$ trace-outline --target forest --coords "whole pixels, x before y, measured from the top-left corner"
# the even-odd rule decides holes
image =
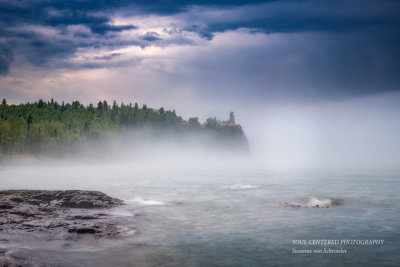
[[[123,130],[148,125],[156,126],[161,128],[196,127],[201,126],[197,117],[190,118],[187,123],[173,111],[168,110],[148,108],[145,104],[140,108],[137,103],[133,104],[118,104],[114,100],[111,106],[105,101],[99,101],[97,106],[90,104],[86,106],[77,101],[70,103],[59,103],[53,100],[49,101],[40,100],[36,102],[16,105],[7,103],[5,98],[0,105],[0,156],[26,153],[39,154],[55,151],[59,151],[70,146],[84,144],[93,140],[114,136]],[[215,118],[209,118],[204,125],[205,128],[214,128],[219,127]]]

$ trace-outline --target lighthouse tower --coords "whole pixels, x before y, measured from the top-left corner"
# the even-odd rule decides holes
[[[233,126],[237,125],[235,123],[234,113],[232,110],[230,113],[229,120],[225,121],[222,121],[222,126]]]
[[[234,112],[232,111],[230,112],[229,125],[233,125],[231,126],[235,125],[235,123]]]

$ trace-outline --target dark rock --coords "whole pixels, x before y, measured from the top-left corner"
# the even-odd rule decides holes
[[[0,241],[13,237],[20,238],[28,235],[32,238],[43,238],[47,240],[63,238],[67,240],[76,240],[84,236],[96,238],[105,238],[110,239],[120,237],[122,233],[128,229],[133,227],[131,217],[115,216],[107,213],[107,209],[124,204],[121,200],[108,196],[102,192],[94,191],[69,190],[65,191],[29,190],[4,190],[0,192]],[[36,264],[34,259],[30,258],[29,254],[22,257],[17,253],[13,254],[13,250],[6,246],[0,248],[0,266],[43,266],[40,264]]]
[[[96,213],[90,212],[90,209],[102,209],[114,207],[124,204],[121,200],[108,196],[102,192],[94,191],[71,190],[63,191],[28,190],[5,190],[0,192],[0,231],[17,232],[21,231],[46,233],[52,236],[63,232],[66,239],[72,239],[71,234],[93,234],[96,238],[103,237],[113,237],[117,236],[118,230],[118,221],[114,218],[106,213]]]
[[[13,207],[13,205],[12,205],[7,202],[0,202],[0,209],[12,209]]]
[[[51,202],[55,202],[50,205],[72,208],[105,208],[114,207],[122,204],[122,201],[111,197],[101,192],[97,191],[70,190],[64,191],[24,190],[5,190],[0,192],[0,200],[11,200],[15,202],[27,202],[32,205],[48,204]]]
[[[99,218],[99,216],[82,215],[81,215],[75,215],[77,216],[73,216],[72,219],[88,220],[94,220]],[[101,214],[100,215],[101,217]],[[104,217],[104,214],[103,215]]]
[[[10,200],[15,202],[19,202],[19,203],[24,201],[22,198],[18,197],[12,197],[14,198],[10,198]]]
[[[68,230],[69,233],[74,233],[74,232],[79,234],[83,234],[87,233],[94,234],[98,232],[99,231],[93,228],[73,228]]]
[[[35,266],[26,261],[13,259],[9,257],[1,257],[0,255],[0,266],[7,267],[16,267],[31,266]]]
[[[219,129],[219,133],[221,138],[220,142],[221,142],[228,146],[229,148],[234,149],[241,151],[249,151],[249,144],[247,139],[241,126],[239,125],[235,125],[231,126],[224,126]]]

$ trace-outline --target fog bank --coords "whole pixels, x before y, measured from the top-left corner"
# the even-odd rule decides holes
[[[15,162],[41,165],[45,162],[56,162],[60,164],[126,164],[137,169],[201,169],[213,168],[230,169],[309,169],[371,169],[398,168],[400,160],[400,143],[398,139],[400,135],[400,93],[388,93],[340,101],[304,103],[288,103],[265,106],[248,106],[238,105],[236,110],[237,118],[249,143],[249,149],[243,149],[241,141],[216,134],[215,130],[181,128],[171,129],[146,127],[123,131],[116,135],[96,140],[61,151],[62,156],[46,155],[21,157]],[[12,161],[3,159],[2,165],[10,165]],[[227,112],[223,110],[220,117]]]
[[[249,138],[254,159],[260,164],[270,168],[395,168],[399,167],[400,157],[400,144],[399,140],[400,132],[400,93],[391,93],[389,94],[381,94],[341,101],[329,102],[321,102],[309,104],[290,104],[249,109],[245,116],[251,118],[243,124]]]

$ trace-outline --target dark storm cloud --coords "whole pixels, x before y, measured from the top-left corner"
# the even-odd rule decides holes
[[[247,90],[238,90],[245,94],[253,94],[259,96],[288,96],[305,99],[356,97],[361,95],[400,90],[400,48],[400,3],[396,1],[311,1],[277,1],[261,4],[223,9],[203,7],[195,8],[187,12],[186,17],[188,21],[192,18],[194,23],[186,30],[195,31],[211,40],[216,33],[241,28],[251,28],[254,33],[279,34],[286,36],[293,36],[277,47],[271,47],[254,51],[237,51],[229,57],[216,62],[210,59],[219,71],[214,78],[215,84],[204,84],[203,88],[211,88],[218,91],[221,95],[228,95],[231,84],[240,85]],[[201,57],[198,64],[205,64],[204,69],[210,69],[210,65]],[[224,64],[220,62],[233,62],[237,64]],[[202,82],[210,79],[203,78]],[[207,73],[212,77],[214,73]]]
[[[306,1],[292,0],[260,1],[188,1],[137,1],[121,13],[128,16],[142,13],[149,14],[182,14],[190,25],[185,30],[197,32],[207,39],[212,39],[213,33],[242,28],[253,28],[268,33],[283,33],[316,31],[325,32],[335,32],[368,27],[389,27],[394,29],[400,27],[400,2],[393,0],[336,0],[328,1],[310,0]]]
[[[85,25],[92,30],[93,33],[104,34],[110,31],[122,31],[136,28],[132,25],[114,26],[108,24],[110,21],[110,12],[114,12],[123,9],[127,12],[135,15],[142,14],[174,14],[185,11],[188,7],[193,5],[212,6],[230,6],[264,2],[265,1],[146,1],[106,0],[102,1],[94,0],[88,0],[84,1],[78,0],[72,0],[66,1],[62,0],[54,1],[37,0],[29,1],[3,1],[0,1],[0,21],[2,25],[12,26],[26,23],[30,24],[56,27],[72,25]],[[128,11],[132,8],[132,12]]]
[[[214,31],[230,29],[234,29],[239,27],[256,28],[268,33],[312,32],[337,32],[368,27],[389,27],[394,28],[399,26],[400,4],[393,1],[383,1],[375,0],[359,1],[355,0],[349,1],[323,1],[312,0],[308,1],[279,1],[262,5],[249,6],[247,9],[243,9],[232,13],[233,18],[229,16],[223,16],[210,24],[210,28]]]
[[[332,32],[366,27],[385,28],[390,28],[397,34],[400,27],[400,21],[399,16],[400,4],[395,1],[379,1],[375,0],[359,1],[326,1],[322,2],[317,0],[303,1],[286,0],[280,1],[241,1],[213,1],[209,0],[203,1],[188,0],[176,1],[140,1],[117,0],[101,1],[95,0],[47,1],[43,0],[29,1],[4,1],[0,2],[0,30],[7,38],[7,29],[25,25],[36,25],[60,29],[74,25],[81,25],[89,28],[92,34],[85,32],[75,32],[74,37],[89,38],[93,35],[106,35],[110,33],[136,29],[135,25],[110,25],[112,15],[119,14],[127,16],[133,16],[149,14],[181,14],[189,26],[185,26],[184,30],[197,33],[206,40],[211,40],[216,32],[221,32],[245,27],[269,33],[307,32],[311,31]],[[141,38],[146,41],[158,41],[159,37],[149,33]],[[74,51],[70,46],[81,47],[79,41],[72,41],[65,53]],[[63,53],[63,45],[58,50]],[[27,34],[19,32],[12,34]],[[21,38],[30,38],[26,35]],[[53,53],[58,49],[52,49]],[[43,58],[38,61],[46,60]]]
[[[109,55],[107,55],[99,57],[95,57],[96,60],[110,60],[115,57],[122,55],[121,53],[112,53]]]
[[[104,34],[110,31],[115,31],[119,32],[125,30],[133,29],[136,28],[132,25],[115,26],[109,25],[110,19],[107,15],[97,13],[110,9],[112,10],[116,7],[112,6],[114,1],[23,1],[19,2],[11,1],[2,1],[0,4],[0,20],[3,27],[8,26],[14,26],[24,24],[29,24],[45,26],[58,27],[73,25],[84,25],[91,29],[93,33]],[[125,1],[117,1],[122,3]]]
[[[160,35],[158,33],[154,32],[147,32],[142,38],[143,40],[148,41],[150,42],[155,41],[161,40]]]
[[[212,55],[209,61],[205,61],[206,56],[200,55],[197,62],[188,62],[191,66],[204,65],[214,79],[204,88],[214,88],[219,85],[221,95],[230,90],[232,78],[242,77],[235,84],[241,84],[255,95],[279,94],[283,92],[320,95],[324,97],[353,96],[400,89],[400,2],[393,0],[343,0],[321,1],[317,0],[237,1],[186,0],[178,1],[167,0],[157,1],[139,0],[135,1],[121,0],[83,0],[57,1],[37,0],[10,1],[0,0],[0,74],[6,75],[15,62],[27,62],[35,66],[57,68],[103,68],[109,66],[118,66],[119,62],[111,62],[124,57],[111,53],[92,57],[93,61],[76,64],[68,61],[82,48],[104,49],[109,51],[128,46],[145,46],[196,45],[196,40],[183,34],[194,34],[210,42],[220,33],[245,28],[252,34],[281,34],[287,36],[302,36],[302,38],[285,38],[289,43],[266,49],[262,47],[257,51],[239,50]],[[138,29],[137,25],[128,24],[114,25],[113,18],[124,18],[133,19],[150,15],[173,17],[179,25],[159,25],[163,32],[150,31],[137,33],[137,37],[120,38],[124,31],[134,31]],[[202,66],[189,83],[194,82],[202,71]],[[266,90],[259,85],[273,83]],[[205,81],[211,80],[208,76],[201,79]],[[243,42],[240,38],[231,42]],[[125,61],[121,65],[126,66],[129,62]],[[254,38],[246,34],[246,38]]]
[[[4,75],[8,73],[9,71],[10,65],[14,58],[14,56],[12,50],[8,47],[2,47],[0,44],[0,75]]]
[[[66,39],[62,40],[55,38],[47,38],[47,37],[37,33],[23,30],[15,31],[7,31],[3,31],[6,41],[6,48],[2,50],[7,52],[8,55],[15,55],[13,54],[23,55],[24,59],[30,63],[37,66],[44,66],[49,60],[54,59],[60,60],[67,58],[76,51],[77,47],[73,40]],[[13,56],[3,57],[1,58],[2,64],[8,64],[8,69],[14,58]],[[7,57],[7,61],[3,59]]]
[[[8,49],[1,49],[1,72],[6,74],[11,64],[13,51],[18,51],[19,55],[24,56],[27,61],[37,66],[44,66],[51,60],[56,59],[61,60],[66,59],[74,54],[79,47],[96,46],[102,46],[106,45],[106,41],[100,41],[110,34],[135,29],[135,25],[112,25],[110,15],[101,13],[116,8],[120,5],[124,5],[126,1],[99,1],[0,1],[0,32],[6,43],[9,47],[12,46],[12,50]],[[69,38],[66,36],[66,26],[82,26],[90,29],[90,32],[76,32],[72,35],[78,39]],[[55,30],[60,32],[55,36],[50,36],[30,30],[29,26],[37,26]],[[78,38],[94,38],[98,39],[94,41],[90,40],[83,41]],[[117,42],[110,42],[111,46],[115,46]]]
[[[235,101],[235,99],[246,99],[264,102],[268,100],[275,101],[279,99],[291,99],[297,101],[314,101],[322,99],[341,99],[391,91],[398,91],[400,87],[400,80],[398,74],[400,70],[400,56],[399,49],[394,42],[382,48],[379,43],[385,38],[390,38],[381,33],[381,38],[375,39],[377,35],[369,35],[365,32],[356,34],[352,33],[342,34],[321,34],[317,33],[288,35],[272,35],[266,38],[258,45],[249,45],[244,49],[224,47],[213,53],[202,54],[195,58],[191,64],[197,70],[189,80],[197,83],[200,88],[204,88],[202,94],[205,97],[212,95],[217,99],[225,99],[225,101]],[[242,43],[247,38],[252,38],[249,34],[242,37]]]

